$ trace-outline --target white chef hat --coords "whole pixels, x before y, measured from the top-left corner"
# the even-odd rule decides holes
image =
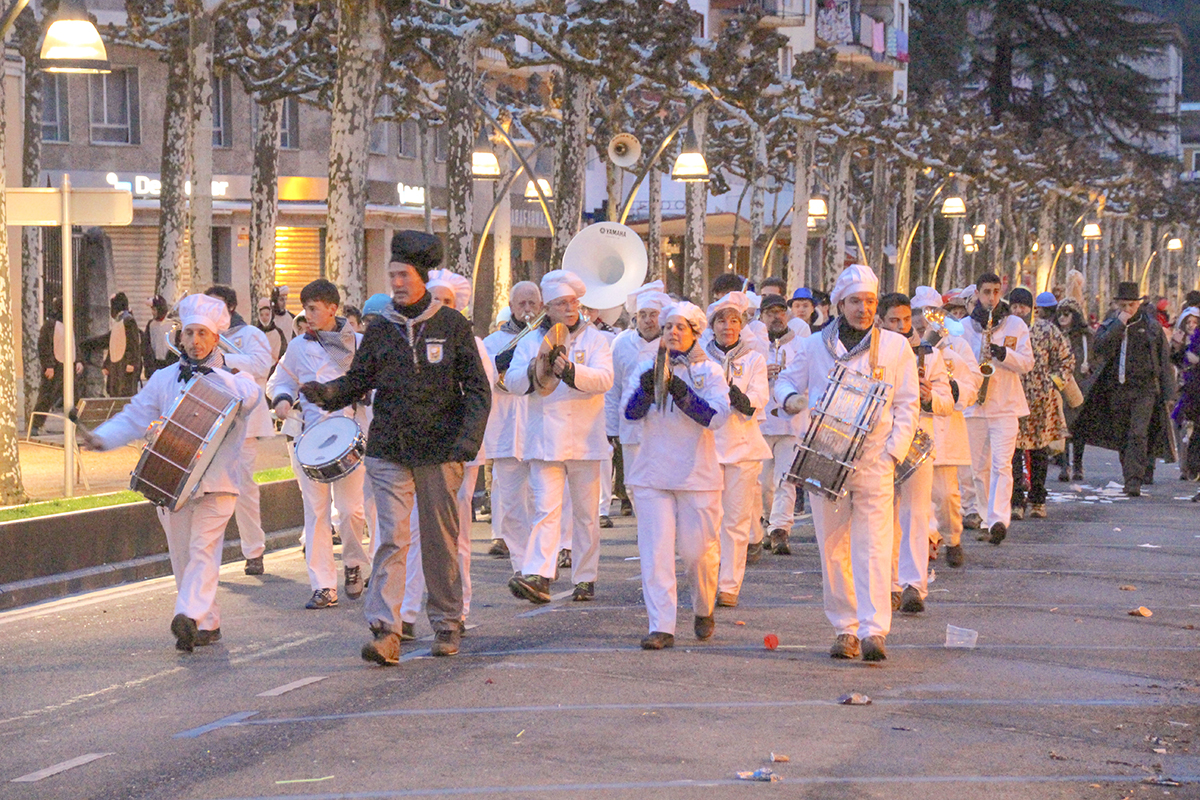
[[[943,302],[941,296],[936,290],[929,286],[918,286],[912,296],[911,301],[911,307],[915,310],[925,308],[936,308],[942,306]]]
[[[649,304],[641,305],[642,298],[649,298],[663,294],[664,284],[663,280],[656,280],[643,285],[628,295],[625,304],[626,310],[632,315],[643,308],[656,308],[661,311],[662,305],[661,299],[655,298],[658,305]]]
[[[183,298],[178,305],[178,310],[182,328],[192,324],[201,324],[215,333],[219,334],[228,329],[230,322],[230,315],[224,299],[201,294],[192,294]]]
[[[851,264],[844,269],[838,277],[830,297],[831,304],[835,309],[839,302],[849,295],[865,292],[878,295],[878,279],[874,272],[867,266],[859,264]]]
[[[973,298],[977,290],[976,284],[971,284],[963,289],[960,295],[960,299],[967,301]]]
[[[735,309],[742,318],[751,307],[750,301],[746,293],[739,291],[731,291],[718,300],[708,306],[706,317],[710,325],[718,313],[726,309]]]
[[[540,285],[544,304],[565,297],[581,298],[587,292],[587,287],[579,276],[572,272],[560,269],[547,272],[541,279]]]
[[[426,288],[431,289],[439,286],[449,288],[453,293],[455,297],[456,310],[464,313],[471,300],[471,282],[465,277],[446,269],[433,269],[429,271],[426,283]]]
[[[757,310],[761,308],[763,296],[751,291],[743,292],[747,302],[747,310],[752,309]]]
[[[670,317],[680,317],[685,320],[697,336],[707,328],[707,322],[704,312],[696,305],[686,300],[674,301],[662,309],[659,315],[659,326],[665,326]]]

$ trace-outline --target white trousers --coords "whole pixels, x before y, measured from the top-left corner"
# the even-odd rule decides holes
[[[611,445],[607,445],[607,455],[600,463],[600,485],[598,515],[603,516],[609,516],[613,497],[613,450]]]
[[[498,458],[493,460],[492,469],[491,511],[491,529],[493,538],[503,540],[508,548],[513,571],[518,573],[522,569],[524,557],[530,533],[530,522],[532,514],[532,504],[529,492],[529,463],[515,458]]]
[[[961,544],[963,510],[960,503],[959,484],[959,466],[935,466],[933,473],[932,498],[934,518],[931,522],[931,541],[937,543],[944,539],[948,546],[957,546]]]
[[[796,437],[789,435],[764,435],[764,439],[772,451],[774,457],[762,463],[762,502],[769,529],[780,529],[790,533],[794,520],[797,486],[784,479],[791,467],[795,456]],[[756,525],[754,542],[761,541],[762,531]]]
[[[809,494],[822,564],[823,599],[826,616],[838,634],[847,633],[863,638],[872,635],[885,635],[890,631],[891,613],[890,593],[893,540],[893,472],[889,469],[884,476],[856,474],[847,482],[849,494],[835,503],[813,492]]]
[[[1011,523],[1011,500],[1013,485],[1012,461],[1018,429],[1018,419],[1014,417],[973,418],[966,419],[970,446],[976,498],[976,510],[984,519],[985,527],[989,528],[997,522],[1003,523],[1007,528]]]
[[[973,472],[971,466],[959,466],[955,468],[961,499],[961,509],[964,516],[973,513],[983,516],[977,504]]]
[[[156,512],[166,535],[170,559],[178,593],[174,611],[195,620],[199,629],[214,630],[220,628],[220,616],[216,598],[225,528],[235,509],[237,497],[231,493],[211,493],[201,495],[189,501],[177,512],[170,512],[160,506]]]
[[[369,567],[371,562],[362,544],[362,536],[365,528],[364,497],[365,469],[360,467],[332,483],[322,483],[311,480],[303,472],[295,455],[295,447],[290,447],[292,465],[301,491],[305,521],[304,542],[310,585],[313,590],[337,587],[337,575],[333,549],[331,507],[335,502],[341,514],[342,561],[345,567]]]
[[[698,492],[659,490],[642,487],[628,487],[637,498],[637,529],[643,592],[648,614],[650,632],[675,633],[677,609],[676,550],[682,559],[686,578],[690,587],[693,612],[695,616],[711,616],[714,610],[720,553],[717,529],[721,512],[721,491]]]
[[[894,506],[892,578],[892,591],[899,591],[908,585],[918,589],[923,599],[928,593],[929,532],[932,507],[932,493],[934,465],[928,460],[910,476],[897,490]]]
[[[470,574],[471,550],[472,499],[479,469],[478,465],[465,467],[463,481],[456,495],[456,502],[458,514],[458,528],[457,549],[462,586],[462,620],[466,620],[469,611],[472,592]],[[413,510],[410,519],[410,531],[411,539],[406,568],[405,592],[401,607],[401,618],[403,622],[415,623],[421,608],[426,588],[420,544],[419,503],[414,497]]]
[[[598,509],[600,486],[600,460],[575,460],[560,462],[531,460],[529,482],[534,508],[533,523],[522,567],[523,574],[530,575],[536,574],[551,579],[555,576],[558,551],[563,544],[572,549],[572,583],[594,582],[597,576],[600,544]],[[572,534],[569,542],[564,542],[564,498],[569,491],[571,504]]]
[[[239,488],[235,509],[235,516],[239,532],[241,550],[245,559],[261,557],[265,551],[265,536],[261,523],[260,498],[260,488],[253,478],[253,472],[259,448],[259,439],[255,437],[247,437],[243,444],[238,464]]]
[[[746,563],[746,549],[756,531],[761,535],[761,527],[757,524],[756,513],[761,497],[758,483],[762,467],[759,461],[746,461],[722,465],[724,482],[721,497],[721,516],[719,534],[720,562],[718,584],[718,591],[738,595],[743,580]]]

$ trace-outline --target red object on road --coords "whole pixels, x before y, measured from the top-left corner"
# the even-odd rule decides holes
[[[779,640],[777,635],[773,634],[769,634],[764,637],[764,646],[770,650],[775,650],[779,645]]]

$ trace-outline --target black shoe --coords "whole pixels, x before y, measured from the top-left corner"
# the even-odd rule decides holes
[[[620,516],[633,516],[633,507],[631,501],[627,499],[622,499],[620,502]]]
[[[312,610],[334,607],[338,606],[338,598],[336,589],[332,588],[314,590],[312,596],[304,608]]]
[[[702,641],[706,641],[713,636],[715,629],[715,620],[713,615],[706,616],[694,616],[694,631],[698,640]]]
[[[830,649],[830,654],[831,658],[840,659],[853,659],[858,657],[861,653],[860,642],[856,634],[838,634],[834,643]]]
[[[911,614],[922,613],[925,609],[925,605],[918,589],[910,585],[905,587],[901,595],[900,611]]]
[[[244,567],[244,574],[249,575],[263,575],[265,572],[263,555],[252,558],[247,558]]]
[[[499,558],[510,558],[510,552],[506,542],[502,539],[493,539],[488,554],[489,555]]]
[[[1084,474],[1082,468],[1078,468],[1073,470],[1072,476],[1072,480],[1079,481],[1084,480]]]
[[[757,563],[761,558],[763,550],[763,543],[761,542],[752,542],[747,545],[746,558],[746,564],[749,565]]]
[[[611,519],[608,515],[601,515],[599,518],[599,527],[603,529],[610,529],[614,527],[613,523]]]
[[[401,631],[399,635],[400,641],[415,641],[415,624],[411,622],[401,622]]]
[[[878,662],[886,660],[887,656],[885,646],[885,637],[882,635],[872,635],[863,640],[861,645],[862,649],[862,660],[869,662]]]
[[[770,531],[769,535],[771,552],[776,555],[790,555],[790,549],[788,545],[788,534],[785,530],[776,528]]]
[[[890,596],[891,608],[893,612],[900,610],[902,599],[902,592],[898,591],[891,591]]]
[[[988,541],[994,545],[998,545],[1006,538],[1007,530],[1006,526],[1002,523],[996,521],[990,528],[988,532]]]
[[[980,515],[976,513],[970,513],[963,517],[962,523],[964,529],[983,529],[983,521]]]
[[[199,632],[195,621],[181,613],[174,616],[170,626],[171,632],[176,638],[176,648],[181,651],[188,652],[193,652]]]
[[[1135,481],[1130,481],[1125,484],[1124,491],[1125,494],[1130,497],[1141,497],[1141,484]]]
[[[1062,469],[1057,478],[1058,481],[1063,483],[1070,482],[1071,478],[1070,474],[1067,469]]]
[[[342,545],[342,539],[339,532],[335,530],[332,534],[332,545]]]
[[[1010,519],[1018,521],[1023,520],[1025,515],[1025,508],[1024,503],[1012,505]]]
[[[373,640],[364,645],[361,649],[360,653],[363,660],[375,663],[381,666],[391,666],[399,663],[401,637],[394,633],[382,630],[374,632]]]
[[[964,560],[964,553],[961,545],[955,546],[946,546],[946,561],[949,566],[953,568],[958,568],[963,566]]]
[[[595,597],[595,582],[579,582],[575,587],[572,596],[572,601],[592,601]]]
[[[572,568],[572,558],[570,549],[563,549],[559,551],[556,565],[558,570],[564,570]]]
[[[518,598],[528,600],[536,604],[550,603],[549,579],[539,575],[525,575],[523,576],[514,576],[508,583],[511,592]]]
[[[674,635],[662,632],[653,632],[641,640],[641,647],[645,650],[659,650],[674,647]]]
[[[361,571],[361,567],[346,567],[344,571],[344,580],[345,592],[348,598],[353,600],[359,598],[362,594],[364,589],[364,585]]]
[[[221,630],[219,628],[211,630],[198,630],[194,643],[195,647],[207,646],[215,643],[221,640]]]
[[[456,655],[459,651],[459,646],[461,638],[461,632],[458,626],[450,629],[440,630],[435,633],[435,640],[431,648],[431,654],[436,657],[446,657]]]

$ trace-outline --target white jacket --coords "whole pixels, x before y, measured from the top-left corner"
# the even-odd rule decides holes
[[[286,395],[292,399],[293,405],[300,402],[305,430],[323,420],[335,415],[354,418],[364,432],[370,428],[365,407],[360,404],[353,404],[337,411],[329,412],[306,400],[299,394],[299,387],[308,381],[329,382],[344,374],[319,342],[304,336],[295,336],[267,383],[266,394],[273,406],[276,398]],[[355,333],[356,348],[361,344],[362,335]]]
[[[629,382],[639,380],[640,376],[635,370],[643,361],[655,359],[662,336],[649,341],[645,340],[634,327],[618,335],[612,345],[614,384],[605,396],[606,432],[608,436],[619,436],[620,444],[637,444],[641,428],[625,418],[621,404],[621,399]]]
[[[484,359],[485,370],[490,368],[489,376],[493,384],[492,401],[483,446],[490,458],[523,458],[523,440],[529,401],[525,395],[515,395],[499,388],[496,382],[495,356],[509,344],[518,334],[497,330],[482,340],[487,355]]]
[[[1007,350],[1004,360],[992,359],[991,363],[995,370],[989,382],[986,401],[982,407],[977,403],[964,411],[966,418],[1022,417],[1030,414],[1020,377],[1033,369],[1033,356],[1029,330],[1025,322],[1015,315],[1009,313],[1000,323],[993,326],[991,343],[1004,346]],[[981,351],[983,328],[971,318],[963,319],[965,329],[964,336],[979,364],[986,358]]]
[[[709,356],[727,379],[729,384],[737,386],[748,398],[752,407],[756,410],[754,416],[747,416],[731,406],[727,422],[715,430],[719,464],[733,464],[749,461],[760,461],[772,458],[772,451],[763,438],[760,426],[766,415],[766,405],[770,397],[767,376],[766,360],[761,354],[748,348],[730,364],[728,374],[724,372],[724,364]]]
[[[176,362],[155,372],[138,393],[121,412],[94,430],[93,435],[100,440],[102,450],[110,450],[145,436],[148,427],[170,411],[177,398],[183,394],[186,384],[180,380],[180,363]],[[208,376],[221,382],[225,388],[240,399],[242,404],[235,421],[198,485],[197,494],[218,493],[238,493],[240,469],[239,462],[242,445],[246,437],[247,425],[255,400],[261,397],[262,390],[248,373],[235,374],[217,368]]]
[[[544,336],[530,333],[518,346],[505,378],[506,385],[513,394],[527,394],[528,411],[523,450],[525,459],[546,461],[603,460],[610,451],[604,425],[604,394],[613,384],[613,370],[611,348],[604,334],[586,323],[568,340],[566,357],[574,364],[574,389],[561,380],[550,395],[543,397],[533,389],[528,369],[537,356]]]
[[[224,333],[225,338],[242,351],[241,355],[233,353],[224,353],[225,367],[249,375],[264,390],[274,362],[269,340],[264,332],[253,325],[245,324],[233,331]],[[274,436],[276,432],[264,394],[260,391],[260,397],[253,405],[247,427],[247,437],[263,437]]]
[[[934,464],[938,453],[937,430],[940,422],[948,421],[954,413],[954,400],[942,352],[936,348],[930,353],[925,355],[924,360],[925,375],[932,385],[930,406],[933,411],[926,411],[922,407],[918,422],[919,429],[933,437],[935,446],[933,454]],[[918,372],[920,368],[920,356],[917,356]]]
[[[873,479],[892,474],[895,464],[906,456],[916,429],[919,413],[919,387],[916,358],[907,340],[895,332],[880,330],[877,366],[882,381],[891,387],[876,423],[868,435],[851,482],[863,488],[876,486]],[[807,406],[811,410],[823,394],[835,361],[826,348],[823,335],[814,335],[802,340],[800,356],[789,363],[776,379],[774,394],[781,406],[792,394],[807,395]],[[845,362],[848,368],[868,376],[872,376],[869,347]],[[840,339],[835,342],[835,351],[840,358],[848,352]]]
[[[937,347],[943,357],[948,375],[958,388],[958,396],[953,413],[946,417],[939,416],[934,418],[935,466],[971,466],[971,457],[968,436],[963,410],[974,404],[981,376],[970,347],[962,337],[947,336]]]
[[[652,403],[645,417],[634,423],[642,428],[636,458],[625,466],[625,481],[627,486],[680,491],[720,491],[723,487],[723,475],[717,452],[715,434],[727,421],[730,413],[728,389],[719,366],[707,358],[690,364],[687,369],[675,367],[674,372],[716,412],[707,427],[702,426],[679,410],[672,399],[668,398],[666,411],[662,412]],[[633,379],[626,388],[621,404],[623,417],[630,401],[640,387],[640,381]],[[638,376],[653,367],[654,361],[646,360],[636,368]]]
[[[497,379],[497,373],[494,363],[488,353],[483,340],[476,336],[475,340],[489,385],[494,387]],[[475,458],[464,465],[467,467],[482,466],[486,460],[493,457],[487,447],[487,435],[485,427],[485,437]],[[489,426],[491,421],[491,415],[495,413],[495,405],[493,401],[489,414]],[[470,492],[474,492],[474,487],[469,487]],[[500,392],[493,392],[494,397]]]
[[[801,436],[806,429],[808,417],[806,412],[794,415],[789,415],[783,412],[772,390],[761,425],[761,433],[765,436]],[[779,339],[769,343],[769,350],[766,360],[767,365],[779,364],[785,367],[800,358],[801,348],[805,338],[798,335],[786,334]]]

